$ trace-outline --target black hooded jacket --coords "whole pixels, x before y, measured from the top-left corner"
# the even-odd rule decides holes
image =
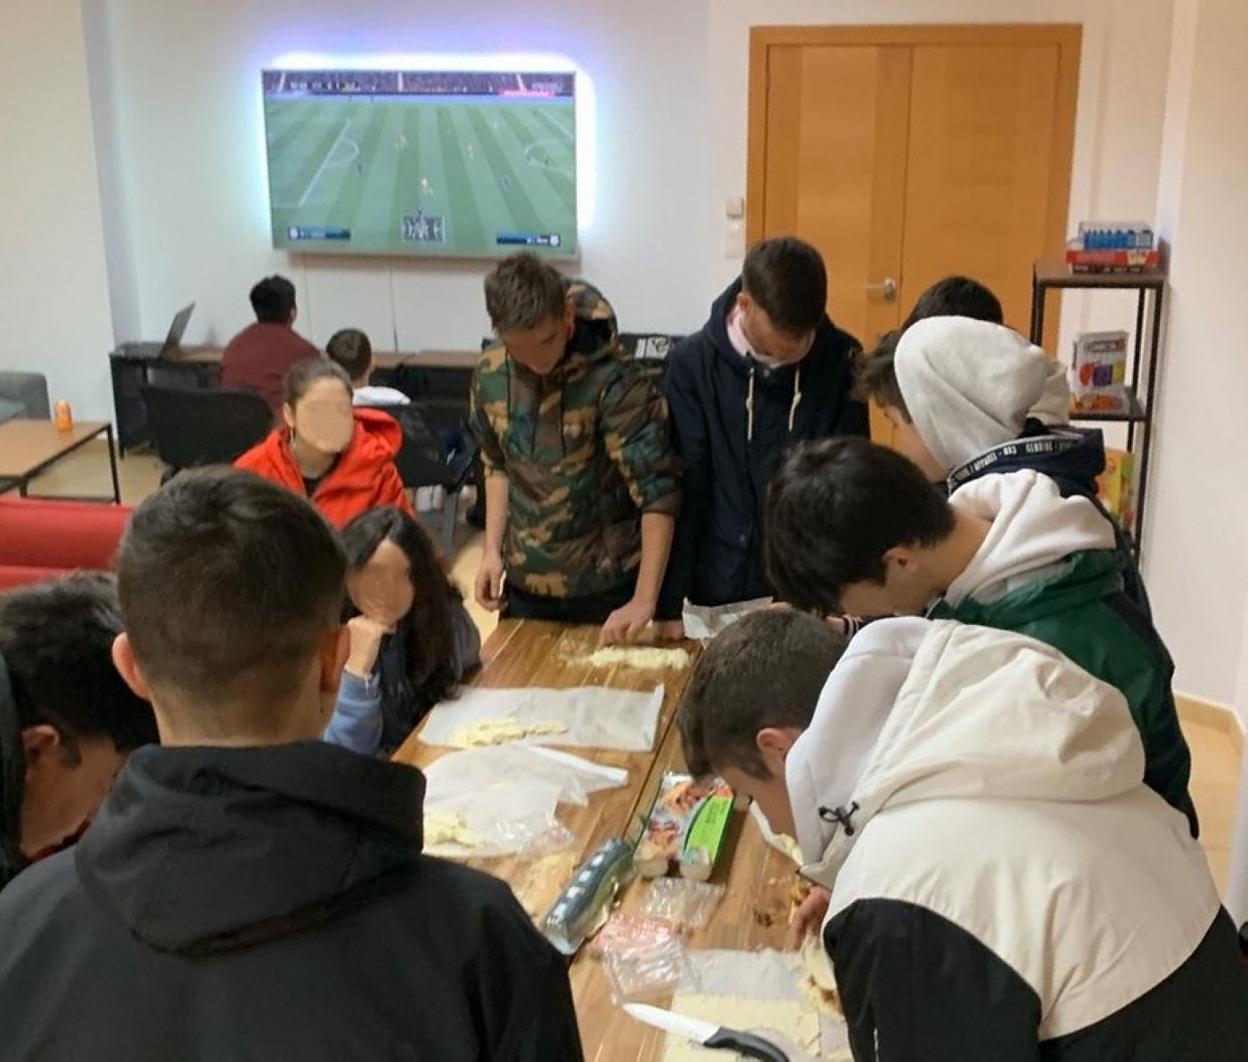
[[[25,760],[21,728],[5,658],[0,654],[0,891],[21,871],[27,862],[20,847],[21,809],[25,783]]]
[[[699,605],[719,605],[770,594],[764,573],[762,555],[763,510],[768,485],[787,448],[796,442],[846,434],[867,436],[869,430],[867,406],[853,398],[855,338],[838,329],[826,316],[817,327],[812,349],[798,365],[769,368],[736,352],[727,333],[727,316],[742,288],[739,278],[715,301],[705,327],[680,342],[668,356],[664,383],[675,447],[685,465],[684,498],[657,616],[678,617],[684,596]]]
[[[144,748],[134,753],[93,825],[76,849],[53,857],[24,872],[0,897],[0,1026],[5,1060],[351,1060],[580,1059],[581,1051],[564,962],[532,925],[504,882],[421,854],[424,776],[410,768],[368,759],[318,741],[270,748]]]

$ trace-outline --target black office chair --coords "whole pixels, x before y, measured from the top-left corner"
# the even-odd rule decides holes
[[[403,442],[395,462],[404,486],[410,490],[428,487],[443,487],[445,497],[441,509],[421,514],[427,518],[435,513],[438,517],[437,538],[443,553],[449,556],[453,550],[459,495],[470,480],[477,449],[475,442],[471,442],[448,457],[444,449],[429,427],[425,413],[416,402],[408,405],[395,405],[371,407],[395,417],[403,431]]]
[[[273,424],[272,412],[264,399],[252,392],[232,390],[187,390],[149,385],[141,388],[153,445],[166,468],[162,483],[183,469],[206,465],[231,463],[266,436]]]

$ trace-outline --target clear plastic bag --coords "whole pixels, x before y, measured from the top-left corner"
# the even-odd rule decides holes
[[[456,816],[463,828],[458,839],[426,844],[430,854],[459,858],[499,856],[513,854],[537,858],[571,844],[573,838],[556,816],[556,806],[563,801],[584,805],[592,793],[625,783],[628,771],[599,765],[583,759],[553,750],[524,746],[504,746],[460,751],[439,758],[426,769],[426,816]]]
[[[705,926],[724,892],[724,885],[703,883],[683,878],[659,878],[651,882],[639,909],[640,915],[661,919],[683,929],[699,929]]]
[[[591,942],[590,953],[599,959],[611,953],[641,946],[650,946],[662,943],[680,935],[679,928],[664,920],[629,914],[617,911],[611,915],[608,921]]]
[[[627,947],[616,947],[604,954],[602,960],[610,987],[612,1000],[617,1004],[643,1000],[672,993],[683,983],[688,984],[693,972],[686,959],[683,941],[678,933],[635,941]]]

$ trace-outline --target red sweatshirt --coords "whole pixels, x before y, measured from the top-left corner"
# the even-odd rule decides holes
[[[283,401],[284,379],[290,368],[303,359],[321,356],[316,347],[300,336],[289,325],[260,322],[249,326],[233,338],[222,353],[221,388],[250,390],[260,394],[275,412],[279,412]]]
[[[410,515],[414,513],[394,462],[403,439],[401,427],[389,414],[372,409],[358,408],[354,410],[355,426],[351,441],[334,466],[320,482],[310,500],[332,524],[340,529],[358,515],[375,507],[396,506]],[[274,430],[267,438],[237,460],[234,467],[253,472],[302,496],[307,496],[303,477],[290,445],[290,430],[284,426]]]

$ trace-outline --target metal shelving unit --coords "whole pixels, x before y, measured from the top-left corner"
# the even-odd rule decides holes
[[[1127,449],[1136,456],[1139,465],[1135,496],[1135,518],[1133,527],[1126,528],[1138,556],[1142,541],[1160,345],[1161,322],[1166,281],[1165,269],[1160,268],[1131,273],[1075,273],[1061,260],[1040,260],[1035,263],[1033,274],[1030,339],[1037,345],[1043,345],[1047,295],[1053,290],[1126,290],[1138,292],[1130,380],[1127,386],[1127,409],[1115,412],[1072,412],[1072,421],[1095,423],[1123,423],[1127,425]],[[1148,334],[1147,351],[1144,342],[1146,325]]]

